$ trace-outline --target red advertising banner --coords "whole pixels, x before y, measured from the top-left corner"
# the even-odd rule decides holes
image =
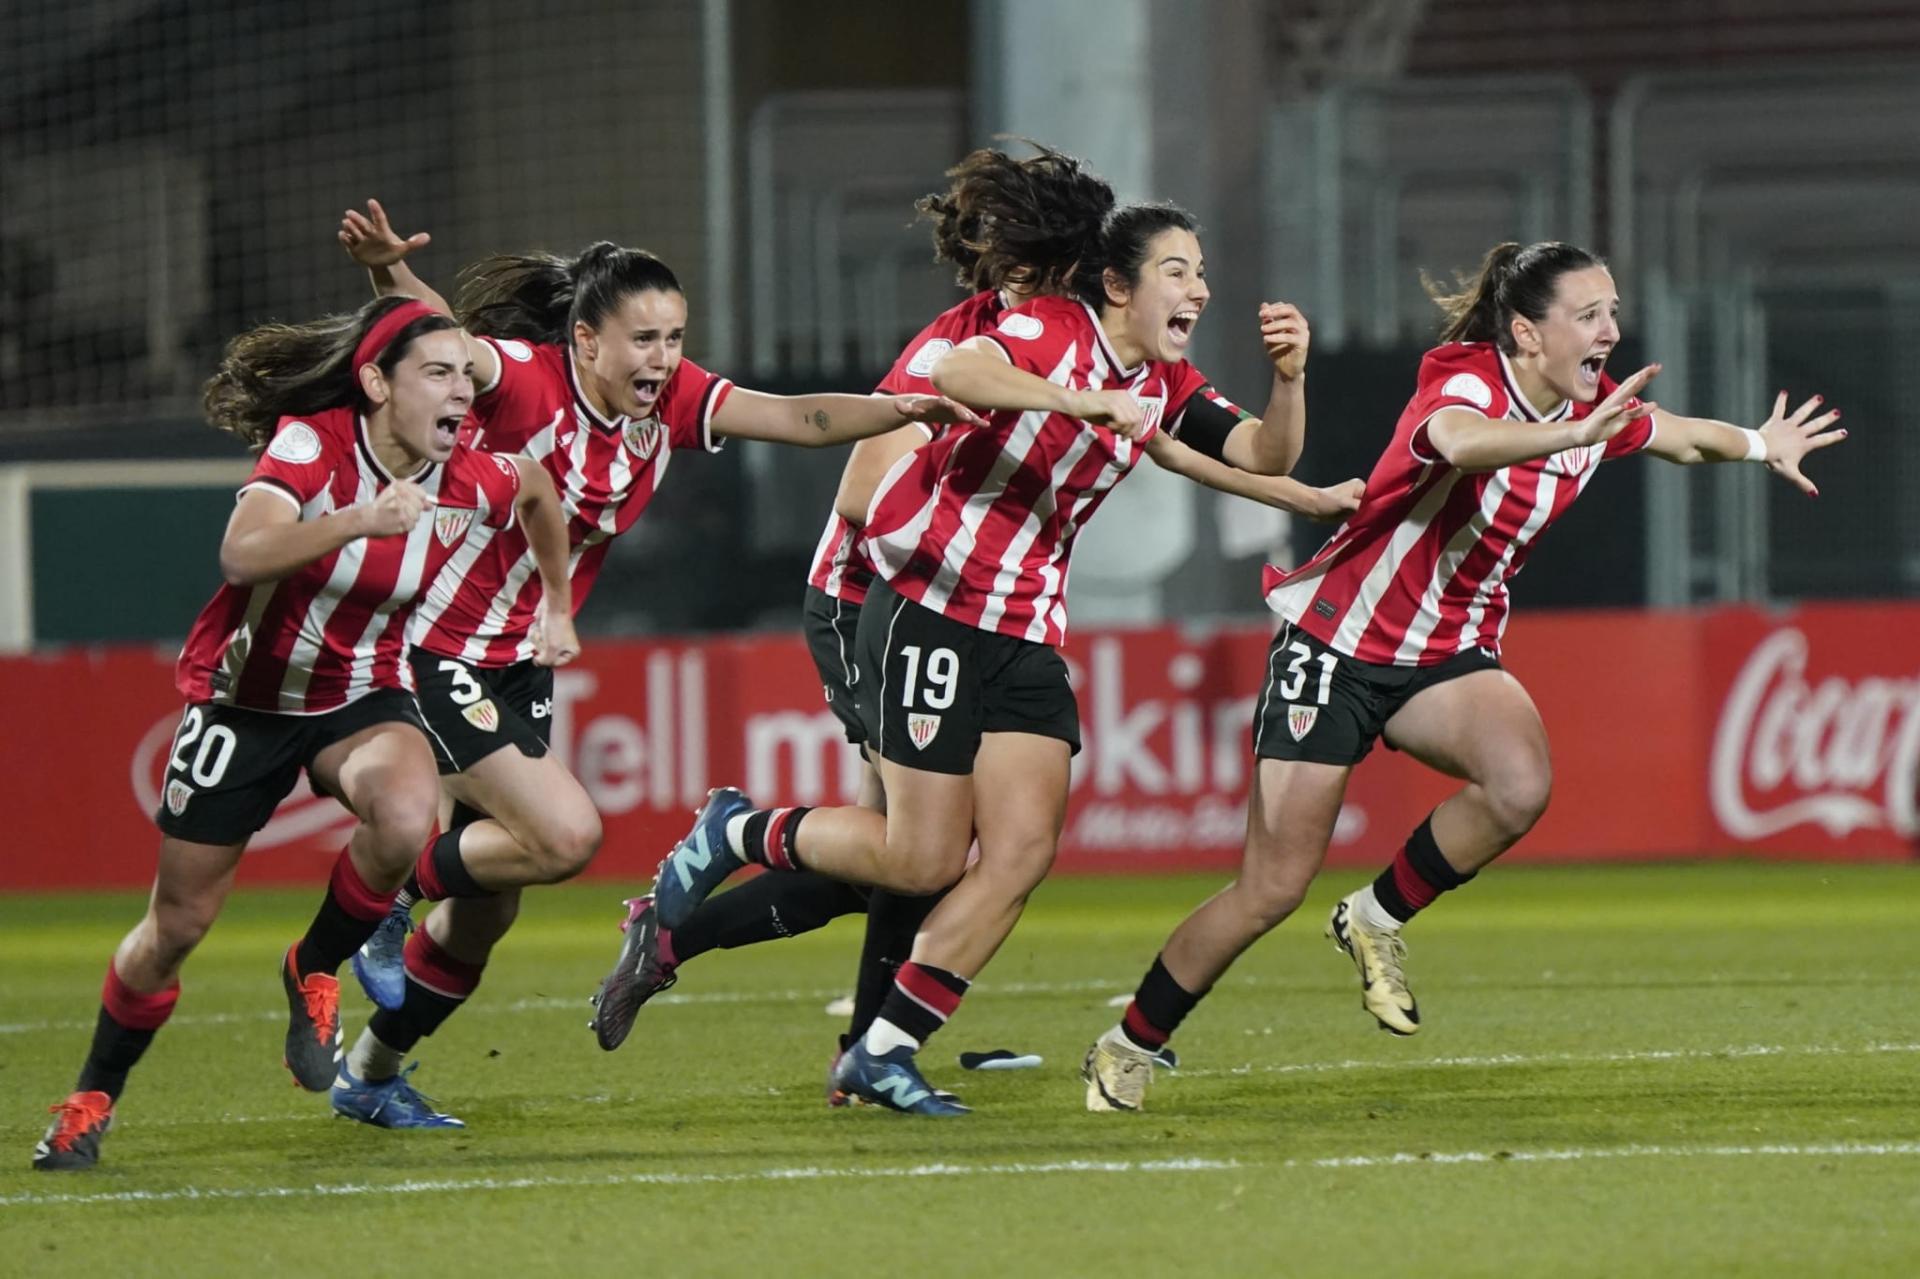
[[[1686,857],[1731,853],[1830,858],[1912,857],[1920,830],[1920,605],[1816,605],[1773,615],[1743,608],[1690,613],[1592,612],[1521,615],[1506,640],[1506,664],[1537,701],[1553,743],[1556,792],[1543,822],[1510,856],[1527,860]],[[558,673],[553,713],[556,751],[592,793],[606,820],[606,842],[593,874],[646,877],[710,786],[732,782],[766,803],[850,803],[860,766],[827,708],[798,635],[738,639],[590,643],[585,660]],[[1061,869],[1131,871],[1233,866],[1243,833],[1252,707],[1264,675],[1268,629],[1255,625],[1191,632],[1170,627],[1082,632],[1066,650],[1081,704],[1085,749],[1076,760]],[[170,683],[171,651],[119,648],[0,660],[0,694],[10,730],[0,736],[0,794],[11,822],[0,865],[0,889],[144,885],[159,838],[149,819],[180,706]],[[1356,865],[1382,861],[1456,784],[1381,746],[1356,769],[1329,860]],[[301,788],[249,848],[247,880],[317,880],[352,824],[343,809]]]

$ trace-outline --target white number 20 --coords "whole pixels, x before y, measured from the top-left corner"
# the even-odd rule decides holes
[[[1294,655],[1287,669],[1287,679],[1281,683],[1278,690],[1281,698],[1290,702],[1299,698],[1308,677],[1306,663],[1316,657],[1304,644],[1297,641],[1289,645],[1289,649]],[[1338,664],[1336,659],[1330,652],[1317,655],[1321,668],[1314,701],[1323,707],[1328,704],[1332,677]]]
[[[237,745],[237,739],[232,729],[222,725],[206,728],[202,708],[195,706],[188,709],[183,719],[169,763],[171,771],[188,775],[195,784],[204,788],[217,785],[229,766]],[[198,741],[198,749],[193,751],[189,765],[189,752]]]
[[[951,648],[936,648],[928,655],[925,668],[926,686],[924,705],[929,709],[944,710],[953,704],[959,665],[957,655]],[[902,694],[902,706],[914,706],[922,650],[919,645],[909,645],[899,650],[906,663]]]

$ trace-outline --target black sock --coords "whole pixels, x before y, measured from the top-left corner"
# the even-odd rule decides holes
[[[99,1012],[91,1046],[74,1091],[101,1091],[117,1101],[124,1088],[130,1071],[150,1045],[157,1031],[153,1029],[137,1029],[121,1025],[102,1007]]]
[[[1382,908],[1402,923],[1408,922],[1439,895],[1459,887],[1472,879],[1477,872],[1461,873],[1445,860],[1433,836],[1430,815],[1409,835],[1406,843],[1393,860],[1376,878],[1373,884],[1374,893]]]
[[[460,826],[438,835],[426,853],[432,879],[437,881],[439,898],[476,898],[496,895],[495,891],[480,886],[464,863],[460,851],[460,841],[467,826]]]
[[[948,890],[925,896],[910,896],[874,889],[867,907],[867,922],[855,991],[854,1010],[848,1027],[846,1043],[862,1037],[875,1018],[893,986],[898,969],[911,955],[913,944],[922,923]]]
[[[795,871],[804,869],[799,860],[796,847],[798,829],[803,818],[813,810],[809,806],[757,810],[747,815],[742,831],[743,855],[747,860],[776,870]]]
[[[411,1051],[422,1037],[430,1035],[465,1002],[465,997],[453,997],[430,989],[410,977],[406,981],[403,1004],[399,1010],[375,1009],[367,1026],[383,1044],[400,1054]]]
[[[1155,960],[1126,1009],[1121,1022],[1122,1033],[1137,1046],[1148,1051],[1158,1051],[1207,992],[1189,992],[1172,977],[1159,955]]]
[[[730,949],[811,932],[840,916],[866,911],[868,890],[811,871],[789,874],[763,874],[703,902],[680,928],[673,930],[671,940],[674,961],[679,964],[711,949]]]
[[[922,1044],[952,1016],[970,985],[969,980],[944,969],[909,961],[900,966],[892,988],[882,1002],[876,1020],[884,1020]]]

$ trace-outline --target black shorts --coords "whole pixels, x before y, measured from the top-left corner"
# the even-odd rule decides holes
[[[423,712],[441,776],[463,772],[510,744],[530,758],[541,758],[549,752],[553,707],[553,670],[526,660],[507,667],[483,667],[415,648],[411,657],[420,708]]]
[[[869,742],[877,743],[882,758],[922,771],[969,775],[983,732],[1024,732],[1066,741],[1074,754],[1081,748],[1077,705],[1063,657],[1051,646],[979,629],[948,618],[896,594],[876,580],[861,611],[856,662],[863,675],[855,689]]]
[[[338,709],[309,716],[249,710],[210,701],[188,705],[172,741],[155,821],[165,835],[197,843],[223,846],[243,842],[267,824],[278,804],[291,792],[301,774],[325,748],[380,723],[404,722],[426,732],[414,695],[399,689],[377,689]]]
[[[1502,669],[1496,654],[1475,647],[1428,666],[1397,666],[1364,662],[1337,652],[1290,622],[1281,627],[1269,649],[1268,675],[1256,706],[1254,754],[1258,758],[1350,765],[1364,759],[1394,713],[1422,690],[1477,671]]]
[[[858,620],[863,606],[829,595],[814,586],[808,586],[803,611],[803,626],[807,645],[822,682],[826,702],[844,728],[848,741],[859,746],[868,740],[856,700],[855,689],[859,682],[859,668],[855,659]]]

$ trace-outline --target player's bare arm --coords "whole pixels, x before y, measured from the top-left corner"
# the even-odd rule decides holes
[[[1107,425],[1131,439],[1145,420],[1138,403],[1127,391],[1085,391],[1062,387],[1012,365],[996,342],[974,337],[944,355],[934,367],[930,379],[946,397],[986,411],[1029,410],[1062,413],[1095,425]]]
[[[1428,436],[1434,448],[1452,465],[1467,472],[1487,471],[1551,456],[1568,448],[1585,447],[1610,441],[1632,422],[1654,413],[1658,406],[1651,401],[1639,402],[1635,398],[1661,368],[1656,364],[1640,369],[1616,387],[1613,393],[1584,418],[1560,423],[1518,423],[1492,420],[1471,409],[1444,408],[1428,422]]]
[[[857,442],[850,453],[837,488],[834,503],[835,513],[857,526],[864,524],[873,496],[881,481],[896,462],[928,439],[927,435],[917,428],[901,427],[891,432]]]
[[[1221,492],[1253,500],[1272,507],[1319,520],[1337,519],[1357,509],[1365,485],[1357,478],[1326,489],[1305,485],[1288,477],[1253,473],[1220,462],[1163,433],[1158,433],[1143,448],[1149,458],[1164,469]]]
[[[445,314],[454,314],[446,299],[414,273],[405,260],[410,253],[430,243],[430,233],[419,232],[403,237],[394,230],[387,214],[378,200],[369,198],[365,214],[353,209],[345,210],[337,238],[350,257],[368,271],[376,296],[403,296],[415,298]],[[477,384],[484,388],[493,386],[499,377],[498,355],[488,343],[470,337],[468,343]]]
[[[1818,490],[1799,468],[1807,454],[1843,441],[1848,431],[1834,427],[1841,415],[1837,409],[1816,415],[1824,400],[1816,394],[1789,413],[1787,392],[1777,394],[1771,415],[1757,430],[1717,420],[1685,417],[1657,410],[1654,415],[1655,435],[1647,450],[1669,461],[1685,464],[1708,462],[1757,461],[1810,496],[1818,496]]]
[[[542,586],[541,608],[533,624],[534,661],[541,666],[564,666],[579,656],[581,648],[572,619],[573,610],[570,573],[570,548],[565,513],[553,483],[542,465],[521,455],[511,459],[520,474],[520,488],[515,500],[516,517],[523,525]]]
[[[1291,472],[1303,450],[1306,427],[1304,374],[1311,334],[1305,315],[1292,305],[1282,302],[1262,303],[1259,311],[1261,339],[1274,372],[1267,405],[1261,417],[1243,420],[1230,434],[1222,451],[1227,462],[1240,470],[1281,477]]]
[[[782,396],[736,388],[712,418],[713,434],[817,448],[842,444],[886,434],[912,422],[981,424],[982,418],[950,397],[913,395],[881,396],[834,393]]]
[[[305,521],[291,499],[274,490],[257,488],[244,494],[234,510],[220,548],[220,565],[225,580],[237,587],[278,580],[360,538],[394,536],[410,531],[433,500],[411,481],[401,481],[386,488],[376,500]]]

